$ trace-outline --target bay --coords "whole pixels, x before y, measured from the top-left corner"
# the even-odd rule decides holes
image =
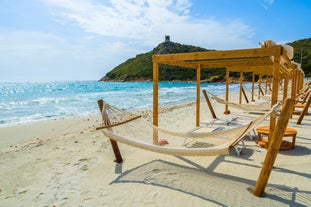
[[[0,127],[29,123],[47,120],[95,115],[100,114],[97,105],[97,100],[102,99],[113,105],[126,110],[148,109],[152,107],[153,93],[153,82],[109,82],[87,81],[65,81],[63,82],[42,82],[34,83],[28,82],[22,83],[4,82],[0,83]],[[159,105],[164,106],[195,101],[196,88],[196,84],[192,82],[159,82]],[[217,95],[225,93],[225,83],[205,83],[201,85],[201,89],[205,89]],[[230,92],[235,92],[239,90],[239,84],[230,84]],[[251,84],[243,84],[244,88],[250,88]]]

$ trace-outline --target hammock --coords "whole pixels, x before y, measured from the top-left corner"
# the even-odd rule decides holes
[[[232,107],[243,110],[248,111],[267,111],[271,108],[269,103],[268,105],[267,102],[266,102],[259,104],[252,103],[246,104],[239,104],[231,102],[229,102],[207,91],[207,92],[211,97],[211,98],[215,100],[219,103],[224,104],[226,104]]]
[[[257,126],[279,106],[279,104],[274,107],[268,112],[246,125],[226,130],[213,132],[213,131],[196,132],[195,130],[188,132],[175,132],[159,128],[153,125],[139,115],[136,115],[126,111],[122,110],[103,102],[102,114],[104,126],[99,127],[96,129],[102,129],[102,131],[109,139],[119,142],[138,148],[155,152],[178,156],[211,156],[223,154],[228,154],[230,148],[234,148],[237,154],[239,155],[243,148],[239,149],[237,145],[242,139],[243,137]],[[161,146],[153,144],[153,139],[156,134],[159,139],[168,140],[168,144],[164,146]],[[210,130],[210,127],[205,129]]]

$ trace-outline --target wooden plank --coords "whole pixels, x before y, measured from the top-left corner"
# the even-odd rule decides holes
[[[196,127],[199,127],[200,123],[200,90],[201,74],[201,66],[199,63],[197,66],[196,76],[197,80],[196,87]]]
[[[278,55],[274,56],[274,64],[273,73],[272,90],[271,103],[271,107],[277,103],[278,99],[279,81],[279,77],[280,61],[280,57],[281,56]],[[272,112],[270,116],[270,131],[268,139],[271,137],[274,131],[276,120],[276,112]]]
[[[255,74],[261,74],[268,75],[272,75],[273,71],[273,65],[266,65],[262,66],[240,66],[227,68],[231,71],[229,72],[237,72],[241,71],[246,72],[251,72]]]
[[[295,93],[296,95],[299,94],[299,74],[300,72],[298,68],[296,70],[295,85]]]
[[[246,103],[249,103],[249,101],[245,91],[243,87],[242,88],[242,92],[245,99]]]
[[[304,70],[303,72],[301,68],[300,70],[300,86],[299,91],[303,88],[304,84],[304,77],[305,79]]]
[[[259,74],[259,78],[258,87],[258,98],[259,100],[261,96],[260,95],[262,91],[261,85],[262,81],[262,76],[263,75]],[[264,95],[263,92],[262,95]]]
[[[244,72],[240,71],[240,75],[239,84],[240,88],[239,86],[239,104],[242,104],[242,95],[243,85],[242,87],[243,79],[243,73]]]
[[[269,56],[273,56],[276,54],[281,54],[282,47],[279,45],[275,46],[266,48],[254,48],[248,49],[230,50],[222,51],[220,50],[216,51],[198,52],[189,53],[167,54],[162,54],[160,55],[156,54],[152,56],[152,58],[153,62],[157,62],[159,63],[165,61],[175,61],[196,60],[203,60],[218,59],[239,58],[263,57]]]
[[[284,73],[284,76],[289,76],[290,78],[291,74],[290,72],[291,70],[289,68],[283,65],[281,65],[280,69],[282,70],[280,70],[283,75]]]
[[[255,74],[253,71],[252,76],[252,90],[251,101],[255,102],[253,101],[255,101],[254,96],[255,91],[254,87],[255,79]]]
[[[230,71],[228,70],[226,70],[226,93],[225,98],[227,103],[226,103],[225,108],[224,114],[230,114],[230,112],[228,108],[228,104],[226,104],[229,102],[229,77]]]
[[[304,97],[301,102],[301,104],[304,104],[306,101],[311,92],[311,91],[305,91],[304,93]]]
[[[153,124],[156,126],[158,126],[158,80],[159,68],[159,64],[156,62],[154,62],[153,65]],[[158,144],[158,132],[159,131],[155,130],[153,132],[153,142],[154,144]]]
[[[293,100],[296,96],[296,88],[295,90],[296,82],[295,84],[296,80],[296,68],[294,68],[292,72],[292,78],[291,93],[291,98],[293,98]]]
[[[302,124],[301,123],[305,115],[306,114],[311,103],[311,96],[310,94],[307,102],[300,115],[296,123],[298,124]]]
[[[223,59],[203,60],[176,60],[178,61],[171,60],[167,60],[161,61],[161,63],[169,65],[173,65],[182,67],[191,68],[196,68],[197,64],[201,64],[201,68],[215,68],[236,67],[251,68],[255,67],[268,66],[272,67],[273,63],[270,57],[266,57],[264,58],[248,58],[240,59],[242,58],[232,59]]]
[[[283,89],[283,101],[285,101],[285,100],[288,96],[288,88],[289,80],[289,76],[287,76],[284,78]]]
[[[191,69],[196,69],[197,65],[197,63],[196,62],[192,62],[178,61],[162,61],[161,64],[164,64],[174,66],[178,66]]]
[[[274,165],[279,149],[281,145],[282,139],[288,123],[294,103],[294,99],[286,99],[284,106],[283,106],[277,126],[270,140],[269,139],[269,144],[266,156],[260,173],[255,186],[253,193],[253,195],[260,197],[263,195],[266,186]]]
[[[200,61],[201,67],[204,68],[208,68],[219,67],[217,68],[226,67],[240,67],[247,68],[259,66],[268,66],[273,64],[273,63],[269,57],[267,58],[254,58],[236,59],[228,59],[224,60],[220,59],[208,61]]]
[[[216,119],[217,119],[216,114],[213,108],[209,98],[206,92],[206,90],[203,90],[203,94],[207,103],[208,106],[213,118]]]

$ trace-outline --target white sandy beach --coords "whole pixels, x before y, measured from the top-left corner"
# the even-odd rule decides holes
[[[38,206],[42,207],[63,206],[311,206],[311,115],[306,115],[301,125],[294,124],[299,116],[293,115],[288,126],[298,130],[295,149],[279,152],[276,161],[263,197],[259,198],[252,195],[248,189],[254,187],[262,166],[266,150],[258,146],[255,141],[245,138],[246,147],[239,158],[232,152],[228,155],[204,157],[178,157],[160,154],[142,150],[120,144],[120,148],[124,159],[122,164],[113,163],[114,157],[109,141],[100,131],[96,131],[95,127],[101,124],[101,117],[99,116],[45,122],[28,125],[0,128],[0,206],[6,207],[29,206]],[[195,125],[195,104],[184,104],[160,110],[160,126],[173,130],[184,129],[189,129]],[[228,116],[239,115],[242,119],[249,120],[259,115],[244,113],[236,109],[230,108],[232,113]],[[201,108],[202,120],[207,120],[210,116],[206,103],[202,100]],[[223,117],[224,106],[213,102],[217,115]],[[140,111],[146,119],[152,120],[150,111]],[[262,124],[268,124],[268,120]]]

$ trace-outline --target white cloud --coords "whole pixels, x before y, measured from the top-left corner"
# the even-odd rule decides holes
[[[0,40],[1,50],[6,52],[1,54],[11,55],[26,56],[32,56],[38,54],[42,54],[48,51],[49,53],[55,49],[56,49],[55,45],[49,43],[53,42],[54,44],[57,43],[57,45],[64,45],[65,41],[62,39],[52,34],[48,33],[41,32],[35,31],[9,31],[5,32],[1,32],[0,36]]]
[[[268,10],[271,5],[274,4],[275,0],[260,0],[259,2],[262,7],[266,10]]]
[[[77,24],[85,31],[94,34],[116,38],[127,41],[130,39],[133,41],[137,41],[150,48],[154,46],[163,40],[165,34],[171,35],[172,41],[177,41],[181,43],[197,44],[203,47],[212,47],[218,49],[244,47],[249,47],[249,40],[253,33],[251,28],[245,24],[240,20],[235,19],[227,22],[221,22],[216,20],[206,19],[195,19],[189,16],[192,1],[186,0],[128,0],[126,1],[112,0],[104,4],[96,1],[66,0],[43,0],[54,7],[53,13],[57,15],[58,21],[62,21],[66,23],[72,21]]]
[[[269,5],[272,5],[274,2],[274,0],[265,0],[263,1]]]
[[[252,29],[241,20],[235,19],[226,21],[219,21],[215,19],[191,18],[191,1],[187,0],[126,0],[122,1],[116,0],[103,1],[95,0],[40,0],[47,5],[51,15],[51,20],[58,23],[60,27],[45,31],[16,29],[0,32],[0,80],[51,80],[98,79],[119,64],[131,57],[151,50],[164,40],[164,35],[170,35],[172,41],[184,44],[188,44],[215,49],[227,49],[249,47],[254,44],[251,40],[253,34]]]
[[[18,30],[14,31],[0,32],[0,81],[12,81],[35,80],[45,81],[54,80],[64,80],[99,79],[107,72],[129,57],[134,54],[143,52],[133,47],[129,48],[124,42],[106,41],[99,37],[90,35],[85,37],[81,36],[75,39],[67,39],[50,33],[35,31],[29,31]]]

